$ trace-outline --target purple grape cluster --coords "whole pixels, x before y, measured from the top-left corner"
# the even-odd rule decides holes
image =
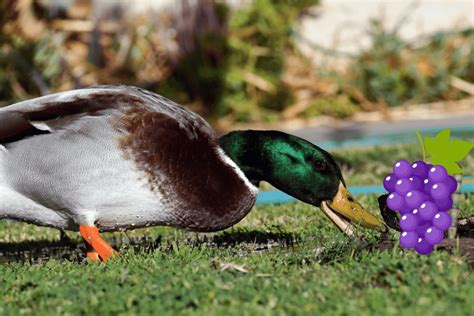
[[[444,233],[451,225],[451,216],[447,213],[453,206],[452,194],[457,190],[457,182],[454,177],[449,175],[444,167],[440,165],[431,165],[421,161],[417,161],[412,164],[405,160],[398,160],[393,167],[393,172],[384,178],[384,187],[389,193],[387,200],[387,205],[390,209],[400,213],[400,226],[402,230],[400,237],[400,245],[405,248],[413,248],[419,253],[423,255],[429,254],[437,244],[441,243],[444,238]]]

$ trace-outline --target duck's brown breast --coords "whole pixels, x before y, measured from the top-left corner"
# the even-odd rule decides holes
[[[120,145],[127,159],[132,159],[140,170],[148,179],[150,190],[158,191],[171,211],[173,220],[168,225],[196,231],[214,231],[224,229],[238,222],[250,211],[256,200],[256,189],[251,186],[242,174],[223,153],[214,134],[204,127],[189,120],[178,120],[166,114],[142,109],[136,108],[122,116],[119,123],[126,132],[120,140]]]

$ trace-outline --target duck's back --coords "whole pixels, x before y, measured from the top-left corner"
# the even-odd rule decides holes
[[[159,224],[175,226],[193,230],[210,231],[225,228],[240,220],[249,211],[255,200],[256,191],[229,158],[225,156],[218,146],[214,131],[201,117],[162,97],[138,88],[119,86],[106,86],[67,92],[19,103],[0,110],[0,175],[0,187],[7,201],[0,202],[0,211],[8,214],[17,219],[29,221],[36,218],[39,224],[75,230],[77,224],[91,221],[103,230],[112,230]],[[55,212],[64,222],[57,219],[51,223],[41,223],[41,216],[32,211],[24,212],[8,205],[8,197],[6,192],[18,194],[33,204]],[[55,214],[43,215],[44,221]]]

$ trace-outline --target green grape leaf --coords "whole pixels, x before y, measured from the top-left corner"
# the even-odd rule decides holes
[[[462,170],[458,163],[451,161],[441,160],[434,158],[432,160],[432,164],[435,165],[441,165],[444,167],[445,167],[449,174],[453,175],[456,174],[462,174]]]
[[[425,136],[424,146],[427,153],[432,157],[432,164],[444,165],[449,174],[453,175],[458,173],[462,173],[462,170],[457,162],[462,161],[470,152],[474,146],[474,143],[461,140],[454,140],[450,139],[450,129],[446,129],[437,134],[434,139]]]

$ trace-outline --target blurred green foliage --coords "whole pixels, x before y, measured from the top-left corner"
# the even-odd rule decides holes
[[[225,78],[229,65],[228,58],[230,51],[226,31],[226,25],[229,18],[229,8],[224,4],[210,2],[215,15],[218,21],[218,29],[209,27],[203,30],[194,30],[194,33],[185,35],[187,41],[191,41],[193,49],[185,52],[173,69],[171,75],[165,80],[159,83],[157,88],[158,92],[169,98],[185,104],[194,103],[199,102],[202,114],[209,116],[215,112],[225,89]]]
[[[61,45],[61,39],[59,35],[53,36],[49,32],[42,36],[35,42],[19,36],[0,35],[0,48],[4,42],[9,44],[0,53],[0,101],[14,100],[18,98],[18,94],[23,94],[27,96],[39,95],[48,91],[48,87],[52,87],[57,86],[61,72],[61,60],[60,51],[56,45]]]
[[[304,112],[303,114],[308,117],[313,117],[321,115],[324,115],[342,119],[343,118],[349,117],[355,113],[358,109],[357,105],[350,100],[347,96],[343,95],[336,98],[322,98],[314,100],[310,105]]]
[[[373,44],[367,51],[355,58],[352,66],[351,83],[360,90],[369,101],[376,102],[383,102],[390,106],[400,105],[406,103],[417,103],[459,98],[463,94],[450,86],[451,75],[472,82],[474,78],[474,28],[457,34],[449,33],[438,33],[421,43],[416,42],[411,44],[401,39],[397,31],[386,31],[380,20],[373,20],[370,32]]]
[[[64,34],[51,32],[47,30],[40,29],[34,20],[31,24],[24,27],[31,30],[30,35],[33,34],[37,35],[33,41],[32,36],[27,36],[16,27],[12,21],[20,20],[19,8],[28,3],[24,1],[21,3],[14,0],[2,0],[0,3],[0,107],[9,101],[16,101],[20,99],[49,93],[49,87],[53,88],[59,85],[61,78],[62,69],[61,58],[61,47],[64,43]]]
[[[212,120],[226,123],[256,121],[276,121],[284,117],[326,115],[344,119],[360,109],[368,110],[385,106],[459,99],[466,94],[451,85],[453,76],[474,83],[474,28],[463,32],[440,33],[412,43],[403,41],[396,30],[387,31],[380,20],[373,20],[370,32],[373,46],[353,58],[349,72],[334,72],[323,69],[311,69],[311,64],[297,51],[295,40],[298,20],[309,8],[318,4],[319,0],[289,0],[285,1],[255,0],[237,9],[231,9],[222,1],[202,0],[194,10],[197,21],[180,30],[177,25],[187,22],[184,16],[174,17],[180,23],[156,25],[147,20],[137,20],[132,23],[113,22],[120,25],[119,31],[100,32],[94,29],[90,32],[71,32],[48,27],[55,22],[53,18],[36,13],[36,23],[41,24],[44,31],[34,31],[36,27],[27,28],[13,7],[14,0],[3,0],[0,7],[0,106],[52,92],[95,84],[119,83],[142,86],[188,106]],[[166,40],[161,37],[168,28],[177,30],[177,55],[169,53]],[[296,105],[295,109],[291,115],[281,115],[284,110]],[[305,84],[293,83],[301,79]],[[212,24],[206,14],[211,14]],[[33,32],[25,35],[25,29]],[[8,33],[4,27],[9,23]]]
[[[319,0],[299,0],[283,1],[255,0],[248,5],[230,14],[224,4],[215,4],[219,19],[227,19],[228,33],[223,33],[219,30],[212,30],[194,38],[196,49],[182,59],[167,82],[163,82],[158,89],[163,94],[184,103],[200,102],[205,108],[204,113],[213,118],[229,115],[236,121],[260,120],[273,117],[286,106],[290,105],[293,98],[292,91],[281,82],[281,76],[284,70],[286,53],[295,48],[290,34],[296,23],[299,15],[305,10],[317,4]]]
[[[315,0],[311,1],[307,0],[281,1],[256,0],[248,7],[235,13],[230,20],[230,36],[229,41],[232,48],[232,53],[230,61],[231,65],[226,87],[226,96],[222,101],[221,112],[235,112],[236,121],[258,119],[262,119],[261,115],[266,113],[271,119],[271,112],[279,112],[287,106],[291,104],[294,98],[292,91],[280,80],[284,70],[286,55],[296,48],[290,35],[297,21],[298,15],[310,7],[316,5],[319,1]],[[266,89],[253,83],[248,79],[255,75],[262,80]]]

